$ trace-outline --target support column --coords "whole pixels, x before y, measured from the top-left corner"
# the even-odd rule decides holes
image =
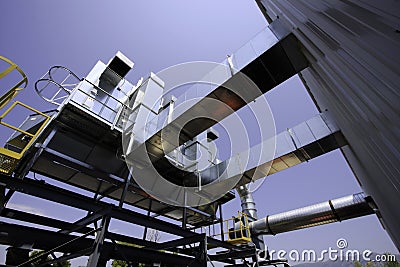
[[[123,191],[121,194],[121,197],[119,203],[119,208],[122,208],[123,206],[129,186],[130,182],[130,175],[128,175],[125,180],[124,182],[124,186]]]
[[[152,199],[149,199],[149,205],[147,213],[147,217],[150,217],[152,205]],[[146,239],[148,228],[146,225],[143,233],[143,240],[147,240]]]
[[[14,193],[15,191],[11,189],[10,188],[6,194],[5,191],[6,187],[4,186],[0,186],[0,214],[2,211],[6,206],[8,202]]]
[[[184,206],[182,210],[183,214],[182,221],[182,228],[185,229],[186,229],[187,213],[187,193],[188,192],[184,191]]]
[[[20,179],[24,179],[25,177],[31,169],[44,150],[53,138],[57,132],[58,130],[58,126],[54,127],[46,138],[40,146],[38,150],[34,153],[33,157],[29,159],[29,161],[23,167],[19,172],[18,169],[14,175]]]
[[[201,267],[207,267],[208,258],[207,251],[207,237],[205,234],[204,237],[203,241],[200,242],[199,249],[199,254],[198,259],[199,263],[198,266]]]
[[[15,266],[21,264],[29,260],[29,256],[30,250],[16,247],[8,247],[7,249],[5,265]]]
[[[219,212],[220,228],[221,240],[224,241],[225,241],[224,232],[223,217],[222,205],[223,204],[219,203]]]
[[[184,206],[182,210],[183,214],[182,223],[182,228],[185,229],[186,229],[187,215],[187,210],[186,205],[185,208]]]
[[[0,215],[5,206],[5,186],[1,185],[0,186]]]
[[[102,266],[98,264],[103,261],[100,258],[101,253],[103,244],[104,242],[106,232],[107,233],[110,220],[110,216],[104,216],[101,223],[101,231],[96,234],[96,236],[94,244],[94,249],[91,255],[90,255],[87,267],[91,267]]]

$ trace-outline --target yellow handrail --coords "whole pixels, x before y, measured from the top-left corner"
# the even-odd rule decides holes
[[[21,159],[47,124],[50,119],[50,116],[39,111],[19,101],[15,101],[0,116],[0,125],[8,128],[14,131],[14,134],[18,133],[15,138],[19,138],[20,146],[11,149],[4,147],[0,147],[0,173],[11,174]],[[20,106],[31,111],[36,115],[40,115],[43,119],[35,127],[39,126],[38,130],[35,128],[27,129],[22,129],[23,126],[15,126],[5,122],[4,119],[16,106]],[[1,55],[0,60],[2,60],[9,64],[10,66],[0,73],[0,80],[16,69],[21,75],[22,79],[19,81],[0,97],[0,110],[4,107],[22,90],[26,88],[28,80],[24,73],[16,64]]]
[[[21,140],[28,139],[25,144],[21,147],[19,152],[14,151],[4,147],[0,147],[0,172],[7,174],[10,174],[15,168],[20,160],[26,152],[28,150],[47,124],[50,119],[50,116],[34,109],[21,102],[15,101],[0,117],[0,125],[11,129],[21,134]],[[24,107],[32,111],[37,115],[41,115],[44,119],[41,123],[40,127],[33,132],[32,133],[22,129],[19,127],[11,125],[7,123],[3,122],[3,118],[12,110],[18,105]]]
[[[25,74],[20,68],[18,68],[20,67],[10,60],[2,56],[0,56],[0,60],[4,61],[10,65],[7,69],[1,72],[0,73],[0,79],[4,78],[6,76],[12,72],[14,70],[18,71],[22,77],[20,81],[19,81],[7,91],[7,92],[0,96],[0,109],[1,109],[11,101],[18,93],[20,91],[26,88],[28,81],[28,80]]]
[[[246,214],[242,212],[238,212],[238,216],[236,217],[231,218],[224,221],[226,226],[227,231],[224,231],[224,235],[227,235],[227,242],[231,243],[232,244],[243,244],[251,242],[251,235],[250,231],[248,218],[247,214]]]

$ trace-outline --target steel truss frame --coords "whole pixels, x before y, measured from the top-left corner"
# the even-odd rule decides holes
[[[45,257],[53,252],[63,252],[63,256],[56,258],[45,264],[55,263],[84,255],[89,256],[88,266],[104,266],[109,259],[118,259],[130,262],[132,267],[140,263],[150,263],[157,262],[164,266],[207,266],[208,261],[215,260],[231,264],[236,264],[230,255],[240,255],[244,257],[254,256],[255,251],[248,248],[242,248],[183,228],[179,225],[168,222],[86,196],[40,181],[29,178],[18,179],[0,173],[0,202],[1,206],[0,216],[8,219],[35,224],[42,227],[25,226],[12,223],[0,222],[1,233],[0,238],[0,243],[16,247],[29,246],[35,249],[45,250]],[[6,188],[11,192],[18,192],[79,209],[88,211],[88,215],[72,223],[56,219],[12,209],[6,207],[7,197]],[[160,243],[153,242],[142,239],[111,232],[107,229],[111,218],[154,229],[181,237],[174,240]],[[211,248],[222,248],[229,253],[212,255],[207,252]],[[100,226],[93,228],[88,226],[100,221]],[[59,229],[55,231],[42,229],[48,227]],[[30,266],[28,261],[18,266]],[[134,246],[125,245],[124,243],[134,244]]]

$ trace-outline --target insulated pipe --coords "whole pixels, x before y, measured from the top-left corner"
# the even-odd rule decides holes
[[[364,193],[363,192],[332,200],[293,210],[273,215],[268,216],[264,218],[250,223],[250,227],[252,235],[273,235],[286,232],[311,227],[345,220],[375,213],[375,211],[366,200]]]
[[[247,185],[241,185],[243,186],[238,186],[236,189],[240,198],[241,202],[242,212],[246,214],[248,218],[249,223],[256,221],[258,218],[257,211],[253,197],[251,192],[248,190]],[[258,249],[265,250],[265,246],[264,239],[262,235],[256,235],[252,236],[252,241]]]

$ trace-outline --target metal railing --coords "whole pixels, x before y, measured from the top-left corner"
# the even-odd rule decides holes
[[[227,237],[226,241],[232,244],[243,244],[251,242],[251,237],[248,219],[247,214],[240,212],[238,212],[238,216],[225,220],[224,222],[226,225],[227,231],[224,231],[224,235],[228,236]]]
[[[117,96],[101,87],[101,86],[86,78],[80,78],[73,72],[67,68],[62,66],[52,66],[35,84],[35,89],[38,95],[47,102],[60,106],[66,103],[72,103],[90,114],[111,125],[112,129],[116,127],[122,129],[123,125],[127,119],[127,114],[133,111],[131,107],[130,108],[128,95],[121,93],[121,96]],[[111,69],[106,66],[106,70],[110,76],[110,79],[120,80],[115,86],[121,88],[130,84]],[[116,90],[120,92],[124,90]]]
[[[0,116],[0,126],[10,129],[15,132],[9,140],[8,139],[7,143],[13,142],[19,145],[5,145],[5,147],[0,147],[0,173],[10,174],[15,168],[20,160],[46,125],[50,118],[50,116],[39,111],[19,101],[14,101]],[[1,79],[10,74],[14,70],[18,71],[22,78],[13,86],[0,97],[0,109],[4,108],[17,94],[27,86],[27,78],[23,71],[13,62],[1,56],[0,59],[11,65],[6,70],[0,73],[0,79]],[[37,120],[37,122],[28,129],[25,129],[24,124],[17,126],[4,122],[5,117],[13,110],[18,106],[19,106],[28,110],[41,117],[41,120]]]
[[[0,60],[7,63],[9,66],[4,71],[0,72],[0,79],[1,79],[10,74],[15,70],[21,75],[21,79],[5,93],[0,97],[0,109],[1,109],[5,106],[21,91],[26,88],[28,81],[28,80],[24,72],[13,62],[6,58],[2,56],[0,56]]]
[[[68,98],[71,93],[81,80],[77,75],[67,68],[62,66],[53,66],[35,83],[35,90],[39,96],[48,102],[59,106]],[[60,76],[56,78],[55,75]]]
[[[11,149],[4,147],[0,147],[0,172],[7,174],[10,174],[14,169],[22,157],[33,143],[38,136],[44,128],[49,120],[50,120],[50,116],[39,111],[21,102],[15,101],[0,117],[0,125],[8,128],[15,131],[14,135],[19,141],[19,145],[18,149]],[[39,127],[32,127],[33,130],[28,129],[26,130],[21,127],[23,126],[15,126],[7,123],[2,120],[17,106],[21,106],[31,111],[37,115],[42,116],[42,120],[39,121],[39,124],[35,124]]]
[[[223,229],[222,233],[210,235],[212,237],[218,238],[222,235],[224,237],[220,239],[227,241],[227,242],[235,245],[246,244],[252,241],[251,236],[250,228],[248,219],[248,215],[242,212],[238,212],[238,216],[227,219],[223,221]]]
[[[72,92],[68,102],[73,103],[93,116],[111,125],[111,129],[118,128],[122,130],[124,124],[129,120],[129,116],[134,110],[130,106],[128,96],[124,95],[121,97],[116,97],[97,85],[93,83],[85,78],[84,78]],[[89,85],[90,91],[86,90]]]

